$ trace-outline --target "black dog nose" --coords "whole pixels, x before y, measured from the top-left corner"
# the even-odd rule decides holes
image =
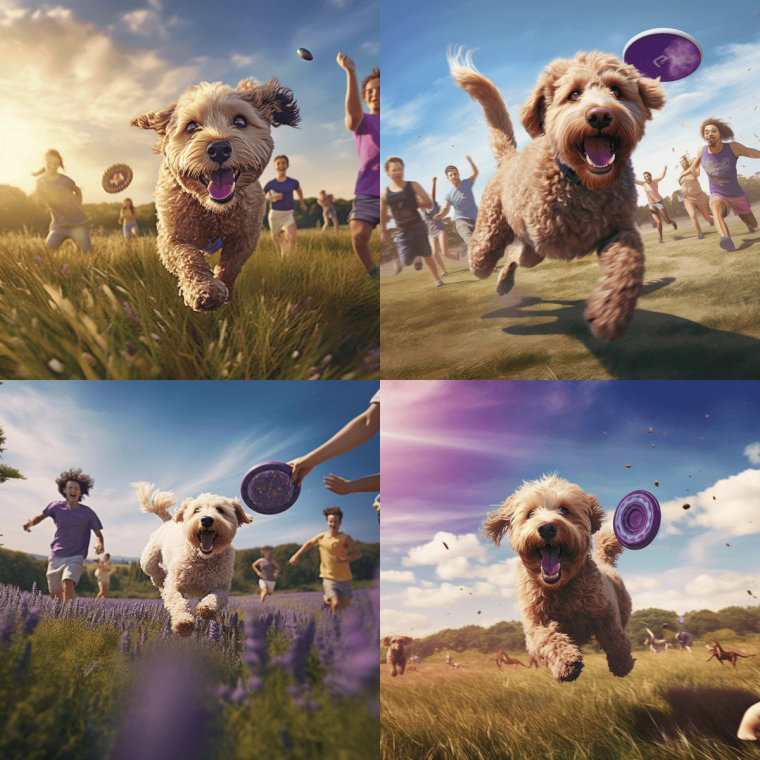
[[[613,114],[609,109],[602,107],[595,107],[588,110],[585,115],[586,122],[594,129],[602,129],[607,127],[613,122],[614,118]]]
[[[555,538],[557,534],[557,530],[556,526],[552,523],[547,523],[539,526],[538,531],[539,535],[545,540],[550,540]]]
[[[230,143],[226,141],[218,141],[213,143],[212,143],[207,147],[206,152],[210,160],[221,165],[229,159],[232,153],[232,147]]]
[[[202,518],[201,519],[201,524],[204,528],[208,528],[212,526],[214,522],[214,518],[212,517],[207,516]]]

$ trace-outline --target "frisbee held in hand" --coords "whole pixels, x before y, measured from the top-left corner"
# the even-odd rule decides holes
[[[614,532],[619,541],[625,548],[637,550],[645,548],[653,541],[657,534],[660,526],[661,518],[660,506],[655,496],[646,491],[640,490],[629,493],[622,499],[615,512],[613,523]]]
[[[623,55],[624,61],[636,67],[640,73],[647,77],[658,78],[664,82],[676,81],[687,77],[696,71],[702,61],[703,55],[701,47],[694,38],[682,31],[666,28],[659,28],[645,31],[635,36],[626,44]]]
[[[251,468],[244,476],[241,483],[241,494],[245,503],[255,512],[268,515],[280,513],[290,508],[296,501],[302,488],[291,481],[292,469],[290,465],[282,462],[271,461],[258,464]]]

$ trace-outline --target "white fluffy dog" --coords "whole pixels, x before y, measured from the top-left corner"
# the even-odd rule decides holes
[[[190,636],[195,629],[195,619],[190,610],[187,597],[200,596],[195,613],[205,620],[213,620],[226,605],[234,571],[235,552],[231,544],[239,526],[252,522],[253,518],[246,514],[237,500],[206,493],[194,498],[186,498],[171,516],[169,510],[176,502],[173,492],[153,491],[154,485],[144,482],[134,483],[143,512],[157,514],[163,521],[163,525],[153,532],[140,560],[142,569],[160,590],[165,607],[170,614],[173,631],[182,636]]]

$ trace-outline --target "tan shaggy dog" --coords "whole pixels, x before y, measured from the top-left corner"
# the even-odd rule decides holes
[[[388,636],[381,639],[381,644],[387,647],[387,651],[386,660],[392,677],[399,675],[403,675],[406,669],[407,657],[404,647],[413,641],[412,637],[404,636]]]
[[[215,620],[217,615],[226,605],[234,571],[235,551],[231,543],[239,526],[251,523],[253,518],[244,512],[237,500],[204,493],[195,498],[185,499],[172,515],[168,511],[175,503],[174,493],[157,491],[151,496],[154,486],[146,482],[134,483],[143,512],[157,514],[164,524],[154,531],[140,558],[141,567],[160,591],[165,606],[171,617],[172,630],[182,636],[189,636],[195,631],[195,618],[190,611],[187,597],[201,597],[194,612],[204,620]]]
[[[186,305],[199,312],[213,311],[231,300],[234,283],[245,263],[257,246],[265,208],[264,193],[258,180],[270,159],[274,147],[270,127],[298,124],[300,117],[292,92],[273,78],[263,84],[245,78],[234,89],[221,83],[203,83],[189,88],[178,100],[157,113],[148,112],[132,120],[132,126],[155,130],[160,139],[156,150],[163,158],[155,193],[155,202],[158,219],[158,252],[163,264],[179,281],[180,292]],[[221,247],[220,262],[212,272],[204,258]]]
[[[526,104],[520,110],[521,122],[533,141],[519,154],[508,110],[495,84],[474,69],[470,54],[463,58],[460,50],[456,56],[448,55],[453,80],[483,107],[489,134],[489,142],[499,167],[485,187],[469,251],[470,270],[479,278],[487,278],[516,237],[523,245],[512,250],[498,278],[497,293],[504,294],[512,289],[517,266],[534,267],[546,257],[567,260],[579,258],[596,251],[600,258],[600,274],[584,313],[594,335],[607,341],[622,337],[631,319],[641,289],[644,272],[643,242],[635,226],[638,199],[629,158],[645,131],[645,123],[666,101],[660,82],[640,76],[637,70],[608,54],[579,52],[574,59],[557,59],[546,67]]]
[[[510,544],[522,561],[517,570],[517,591],[528,653],[547,667],[558,682],[573,681],[579,676],[583,665],[580,647],[594,636],[606,653],[609,669],[616,676],[625,677],[634,666],[630,641],[624,630],[632,611],[631,600],[614,566],[622,548],[611,528],[600,529],[604,513],[595,496],[586,493],[578,486],[555,476],[545,476],[539,480],[525,483],[497,511],[490,513],[484,523],[484,532],[496,545],[509,530]],[[592,554],[592,536],[595,532],[596,538]]]

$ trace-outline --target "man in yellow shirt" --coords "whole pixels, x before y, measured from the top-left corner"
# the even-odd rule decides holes
[[[303,545],[289,560],[289,564],[295,565],[302,554],[315,546],[319,546],[320,554],[320,576],[323,580],[324,596],[333,613],[349,607],[352,594],[351,584],[352,576],[349,563],[362,558],[361,553],[350,536],[339,531],[344,514],[339,507],[329,507],[323,510],[327,523],[328,531],[317,535]]]

